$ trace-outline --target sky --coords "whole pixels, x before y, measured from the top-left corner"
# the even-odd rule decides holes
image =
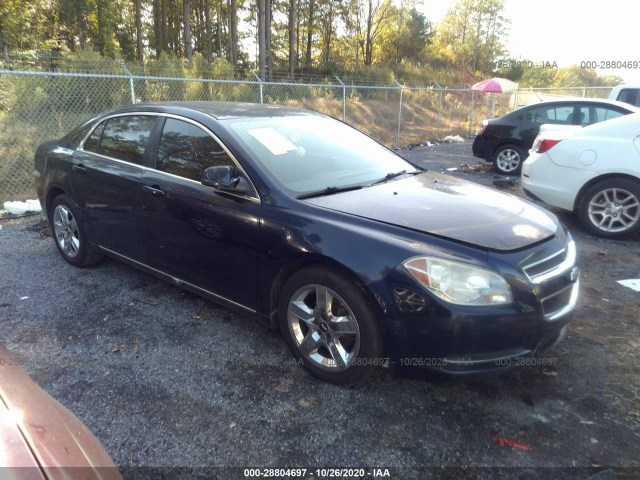
[[[560,68],[574,64],[587,67],[591,62],[597,64],[596,72],[600,75],[616,75],[622,77],[626,83],[640,84],[640,48],[637,40],[640,26],[637,20],[637,4],[628,0],[608,0],[604,2],[592,3],[585,0],[536,0],[532,2],[520,0],[505,0],[505,14],[511,21],[508,38],[504,41],[512,57],[527,59],[537,63],[555,62]],[[455,0],[424,0],[420,9],[431,23],[437,23],[448,10],[456,4]],[[624,63],[636,63],[635,68],[611,69],[611,64],[618,65]]]

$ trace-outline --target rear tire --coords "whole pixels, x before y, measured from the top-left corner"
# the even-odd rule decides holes
[[[384,363],[382,356],[384,350],[378,312],[364,293],[349,279],[331,269],[320,267],[307,267],[293,274],[284,285],[279,300],[278,312],[281,331],[292,353],[311,374],[325,381],[336,384],[348,384],[365,379]]]
[[[495,153],[493,162],[495,170],[499,173],[505,175],[516,175],[520,174],[524,160],[525,160],[526,156],[522,149],[516,145],[508,144],[500,147]]]
[[[640,183],[626,178],[610,178],[597,183],[584,192],[581,198],[579,206],[579,218],[584,228],[591,233],[599,237],[615,239],[629,236],[640,231]]]
[[[90,248],[87,236],[84,227],[77,209],[69,196],[65,194],[61,194],[54,199],[51,205],[49,222],[51,226],[54,239],[57,248],[63,258],[69,263],[77,267],[84,267],[98,263],[104,256],[100,253],[96,252]]]

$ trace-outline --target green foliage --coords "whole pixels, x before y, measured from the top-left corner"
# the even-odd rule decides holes
[[[128,83],[125,79],[109,79],[90,77],[64,77],[60,78],[50,77],[46,87],[47,97],[53,111],[74,112],[78,113],[89,112],[93,113],[131,102]],[[82,65],[84,71],[96,71],[103,74],[123,75],[122,71],[115,62],[104,63],[104,58],[98,53],[88,49],[64,56],[59,65],[61,70],[74,70],[75,66]]]
[[[525,60],[496,69],[496,60],[508,57],[502,42],[508,27],[503,0],[458,0],[439,24],[434,26],[416,9],[416,0],[298,0],[296,48],[298,63],[305,63],[307,39],[311,37],[310,64],[295,70],[300,74],[326,77],[318,82],[332,82],[335,74],[349,83],[393,86],[396,79],[405,85],[463,87],[472,82],[462,71],[464,66],[477,77],[498,76],[509,78],[525,86],[541,87],[589,85],[613,85],[622,81],[617,77],[600,77],[587,69],[528,68]],[[30,0],[28,9],[20,0],[1,0],[0,5],[0,47],[7,46],[14,60],[45,70],[75,71],[124,74],[113,59],[127,59],[127,67],[134,75],[177,78],[189,77],[211,79],[253,78],[250,73],[255,67],[249,59],[249,52],[240,50],[235,66],[225,60],[228,49],[229,5],[227,0],[193,0],[190,20],[193,37],[193,62],[189,68],[184,61],[182,0],[142,1],[141,23],[146,62],[135,63],[137,35],[135,0]],[[213,99],[228,95],[231,88],[207,82],[137,81],[136,93],[139,100],[196,98]],[[288,10],[290,2],[272,0],[272,49],[274,68],[284,70],[288,65]],[[129,97],[127,85],[116,85],[113,90],[95,93],[99,104],[108,106],[125,102]],[[36,97],[41,108],[50,103],[54,109],[72,107],[65,93],[53,91],[45,85],[41,96]],[[239,17],[255,24],[251,2],[238,1]],[[1,92],[0,108],[25,109]],[[254,86],[241,86],[237,96],[255,98]],[[67,82],[75,88],[88,89],[89,81],[74,79]],[[240,43],[254,35],[250,28],[240,32]],[[366,44],[370,43],[370,65],[364,67]],[[360,96],[378,95],[369,90],[352,94]],[[151,56],[157,44],[161,46],[156,59]],[[166,5],[164,18],[156,9]],[[43,46],[50,47],[49,54],[37,49]],[[88,102],[75,102],[76,110]],[[63,57],[58,63],[52,60],[56,55]]]
[[[395,76],[393,70],[387,66],[374,66],[370,67],[363,67],[344,74],[342,79],[343,81],[358,85],[374,84],[387,85],[394,85]]]
[[[553,87],[571,87],[594,86],[612,86],[621,83],[619,77],[599,77],[594,69],[581,68],[580,66],[576,65],[557,70]]]
[[[399,23],[398,48],[398,56],[397,61],[409,61],[415,64],[420,64],[424,62],[426,55],[426,46],[431,43],[433,34],[432,25],[423,14],[412,8],[409,12],[407,21]]]
[[[555,88],[583,87],[587,86],[594,87],[611,87],[622,83],[622,79],[616,76],[598,76],[597,72],[593,69],[582,68],[577,65],[573,65],[560,69],[542,65],[536,65],[532,62],[524,60],[519,63],[528,67],[523,69],[521,77],[515,80],[519,82],[522,87]]]
[[[503,41],[509,26],[504,11],[504,0],[458,0],[438,25],[432,25],[416,7],[418,0],[298,0],[296,50],[299,66],[297,73],[326,75],[331,80],[334,74],[355,83],[393,85],[396,78],[408,85],[443,85],[460,88],[471,82],[461,71],[461,65],[478,77],[501,76],[520,82],[524,86],[614,85],[621,82],[618,77],[599,77],[587,69],[578,70],[529,68],[519,65],[496,69],[496,60],[509,57]],[[26,3],[18,0],[0,0],[0,60],[5,46],[17,63],[36,64],[34,68],[124,74],[113,60],[122,58],[131,62],[137,55],[136,0],[32,0]],[[229,49],[230,4],[228,0],[192,0],[189,21],[193,38],[193,64],[188,68],[184,65],[183,0],[141,1],[140,23],[145,62],[127,63],[132,74],[169,77],[236,78],[253,78],[250,73],[256,67],[251,60],[247,40],[255,37],[255,2],[238,1],[237,17],[250,27],[241,29],[236,62],[233,66],[227,61]],[[137,89],[139,99],[217,98],[221,95],[211,83],[150,82]],[[271,46],[274,70],[285,70],[288,66],[288,10],[291,2],[272,0]],[[116,92],[101,92],[97,101],[88,104],[110,104],[126,98],[126,88]],[[66,101],[62,95],[45,89],[46,97],[41,103],[53,102],[55,108]],[[42,47],[50,49],[48,56],[63,55],[59,64],[43,58]],[[76,80],[78,86],[87,84]]]
[[[555,85],[556,81],[556,76],[558,72],[556,69],[548,68],[527,68],[523,70],[521,78],[519,80],[520,86],[527,87],[531,87],[548,88]]]
[[[211,62],[207,60],[199,52],[193,55],[193,67],[186,72],[190,78],[200,78],[204,80],[229,80],[233,79],[233,67],[223,58],[216,58]],[[215,83],[216,82],[188,82],[185,94],[185,100],[225,100],[230,91],[233,87],[233,85]]]
[[[110,59],[106,58],[101,54],[89,48],[83,50],[70,53],[66,53],[60,57],[57,64],[59,70],[66,71],[76,71],[80,68],[83,72],[90,72],[110,74],[117,74],[119,75],[123,73],[121,69],[116,62]]]
[[[10,117],[16,119],[29,118],[40,114],[40,112],[47,111],[49,106],[48,95],[46,92],[48,83],[46,78],[42,77],[35,77],[32,82],[29,82],[29,89],[23,88],[23,78],[8,77],[3,86],[6,88],[7,98],[4,109]]]
[[[153,59],[147,62],[146,67],[146,72],[148,76],[157,77],[164,77],[181,79],[185,77],[185,72],[181,59],[173,55],[163,51],[157,60]],[[148,99],[153,101],[170,100],[184,100],[186,91],[186,82],[180,81],[147,81],[147,91]]]
[[[26,2],[19,0],[1,0],[0,5],[0,48],[4,57],[4,49],[11,50],[22,50],[40,47],[52,33],[50,19],[52,12],[51,2],[47,0],[33,0]]]
[[[506,53],[506,48],[502,41],[506,33],[509,21],[504,14],[504,0],[459,0],[446,14],[442,21],[436,28],[433,42],[429,48],[430,54],[439,59],[448,61],[454,64],[463,65],[473,72],[490,72],[494,70],[493,66],[496,59],[503,58]]]
[[[375,63],[383,64],[392,66],[403,62],[418,65],[423,64],[426,59],[426,47],[430,41],[432,33],[432,26],[425,16],[414,8],[409,10],[395,7],[395,14],[382,27]]]
[[[5,111],[8,107],[11,96],[10,97],[9,86],[10,82],[5,78],[0,77],[0,112]]]

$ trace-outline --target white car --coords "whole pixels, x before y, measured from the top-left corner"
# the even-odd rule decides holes
[[[619,238],[640,232],[640,112],[588,126],[577,130],[550,128],[543,126],[530,151],[530,155],[523,165],[521,185],[527,194],[550,205],[578,213],[581,222],[585,229],[596,235],[607,238]]]
[[[640,86],[634,85],[629,85],[623,84],[613,88],[609,95],[609,99],[614,100],[625,102],[635,106],[640,106]]]

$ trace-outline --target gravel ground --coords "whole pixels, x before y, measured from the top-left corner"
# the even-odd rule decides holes
[[[552,365],[530,366],[490,379],[442,384],[390,378],[384,370],[362,385],[339,387],[317,382],[294,363],[282,338],[250,317],[218,306],[110,259],[93,268],[75,269],[64,262],[57,252],[42,216],[0,220],[0,313],[3,343],[17,356],[37,383],[74,413],[95,433],[126,477],[167,475],[215,478],[244,478],[244,470],[223,470],[228,467],[316,468],[335,467],[389,468],[390,478],[531,478],[539,479],[640,478],[640,294],[618,284],[616,280],[640,277],[640,244],[637,239],[608,242],[583,233],[573,215],[559,214],[578,241],[582,271],[582,294],[567,338],[545,356]],[[494,172],[471,156],[469,141],[461,144],[417,148],[399,153],[426,167],[493,186]],[[498,440],[508,437],[519,441],[515,446]],[[522,196],[519,185],[504,190]],[[193,470],[171,470],[177,467],[197,468]],[[305,478],[330,478],[321,474]]]

